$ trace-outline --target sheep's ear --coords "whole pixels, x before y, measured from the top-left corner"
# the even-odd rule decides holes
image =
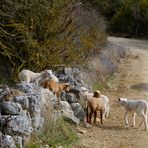
[[[52,74],[52,70],[48,70],[46,71],[50,74]]]
[[[71,84],[66,83],[65,89],[66,89],[71,86],[69,85]]]
[[[89,91],[87,88],[83,87],[81,87],[80,90],[85,91],[83,92],[88,91]]]
[[[71,85],[68,83],[66,83],[67,88],[69,86]]]

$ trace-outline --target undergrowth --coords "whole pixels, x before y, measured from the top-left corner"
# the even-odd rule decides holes
[[[55,120],[57,121],[52,121],[45,124],[43,129],[40,133],[36,135],[34,134],[32,137],[31,141],[27,144],[27,148],[38,148],[46,146],[44,145],[49,145],[50,147],[55,148],[59,146],[62,146],[68,148],[72,147],[72,144],[79,139],[78,138],[78,137],[75,130],[74,129],[75,127],[63,119],[62,118],[60,119]]]
[[[112,85],[113,83],[113,79],[114,79],[113,75],[109,75],[103,80],[105,81],[97,80],[97,81],[93,83],[92,89],[95,90],[100,90],[101,91],[107,88],[107,87]]]

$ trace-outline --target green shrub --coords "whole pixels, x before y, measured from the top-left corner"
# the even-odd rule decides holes
[[[27,148],[40,148],[41,145],[29,143],[26,147]]]
[[[112,85],[113,83],[114,78],[113,75],[110,75],[106,76],[104,80],[100,81],[102,80],[99,80],[94,83],[93,84],[92,88],[94,89],[92,90],[98,90],[103,91],[103,90],[107,88],[105,87],[109,87],[106,85]]]
[[[148,28],[147,30],[148,22],[148,1],[146,0],[105,0],[89,0],[89,1],[96,9],[97,7],[103,16],[104,16],[108,23],[108,27],[107,30],[112,33],[117,34],[131,36],[137,37],[139,36],[148,37]]]
[[[147,14],[148,12],[148,1],[147,3],[143,0],[142,1],[140,0],[135,1],[131,0],[125,0],[123,4],[120,8],[118,12],[116,13],[112,19],[111,27],[114,32],[125,33],[130,35],[137,36],[141,34],[146,34],[148,33],[146,27],[144,27],[148,25],[148,21],[146,21],[148,18],[148,16],[143,14]]]
[[[93,48],[96,42],[100,41],[100,45],[106,41],[106,36],[103,30],[98,32],[100,36],[95,33],[98,31],[93,31],[93,32],[85,30],[84,29],[83,34],[79,34],[80,30],[79,29],[82,24],[78,24],[77,19],[78,16],[75,13],[78,4],[77,0],[56,0],[52,1],[46,0],[22,0],[24,1],[16,0],[4,0],[0,2],[0,58],[6,59],[3,65],[10,65],[10,69],[12,72],[11,78],[17,79],[18,74],[22,69],[26,68],[35,71],[40,71],[46,68],[46,67],[51,68],[55,65],[68,65],[72,66],[74,65],[83,64],[90,53],[94,50]],[[80,38],[81,35],[80,47],[76,40]],[[95,26],[95,28],[99,28],[101,26]],[[99,50],[99,48],[96,49]]]
[[[93,84],[92,88],[93,86],[93,90],[100,90],[100,91],[104,89],[104,82],[97,81]]]

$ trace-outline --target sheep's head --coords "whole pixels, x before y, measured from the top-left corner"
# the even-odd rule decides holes
[[[43,78],[52,78],[52,71],[50,70],[45,70],[40,73]]]
[[[93,97],[100,98],[101,96],[101,92],[99,90],[95,90],[97,91],[94,91],[94,93]]]
[[[53,74],[52,71],[53,70],[46,70],[51,76]]]
[[[127,103],[127,98],[118,98],[118,104],[121,105],[125,104],[126,101]]]
[[[89,90],[85,87],[81,87],[80,90],[80,95],[83,96],[89,92]]]
[[[82,87],[79,89],[83,92],[88,91],[88,89],[84,87]]]
[[[70,84],[68,83],[64,83],[64,89],[67,93],[70,89]]]

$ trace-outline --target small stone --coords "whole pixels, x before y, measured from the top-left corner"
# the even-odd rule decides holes
[[[85,134],[87,132],[85,130],[78,128],[77,127],[77,131],[82,134]]]
[[[88,123],[84,123],[83,126],[86,128],[91,128],[92,126],[92,125]]]

